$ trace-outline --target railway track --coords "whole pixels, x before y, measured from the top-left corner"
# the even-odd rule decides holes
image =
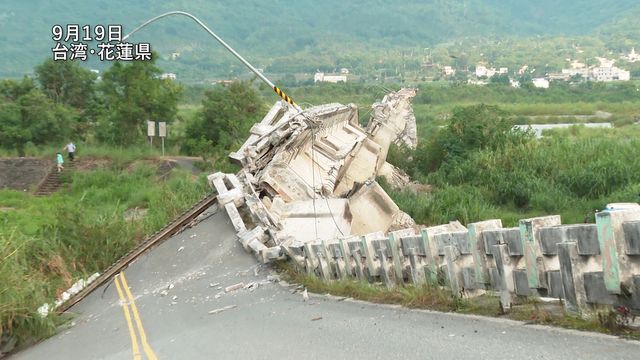
[[[179,232],[207,209],[218,202],[215,192],[206,196],[171,222],[166,225],[119,259],[110,266],[95,280],[56,309],[60,313],[66,312],[70,308],[102,285],[106,283],[141,255],[147,251],[158,245],[173,235]]]

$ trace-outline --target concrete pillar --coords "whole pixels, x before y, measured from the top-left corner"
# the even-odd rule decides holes
[[[403,268],[402,263],[402,259],[400,250],[400,246],[399,238],[393,233],[389,233],[387,240],[387,245],[391,255],[391,260],[392,260],[396,278],[398,283],[403,283],[403,274],[402,270]]]
[[[484,243],[482,236],[482,232],[492,229],[498,229],[503,227],[500,219],[490,220],[476,223],[472,223],[467,226],[469,234],[469,241],[473,259],[475,274],[475,281],[479,284],[489,284],[489,279],[487,259]]]
[[[408,249],[407,253],[409,258],[410,264],[410,281],[415,285],[426,284],[427,280],[425,275],[424,266],[420,260],[416,248],[413,247]]]
[[[542,288],[546,288],[546,279],[540,275],[545,273],[545,269],[539,242],[539,229],[546,226],[561,225],[560,215],[553,216],[549,216],[527,219],[520,220],[520,232],[522,245],[526,266],[529,287],[533,289]]]
[[[346,271],[346,259],[340,243],[339,241],[335,241],[327,244],[329,256],[331,257],[331,264],[332,270],[335,274],[336,278],[343,279],[347,279],[348,275]]]
[[[344,270],[345,278],[354,276],[353,275],[353,271],[352,260],[351,262],[352,257],[351,252],[347,244],[347,240],[345,239],[340,239],[339,242],[340,249],[343,255],[344,266]]]
[[[353,239],[355,240],[348,240],[346,243],[353,259],[355,264],[354,271],[355,269],[355,276],[362,281],[368,281],[365,275],[364,271],[364,267],[362,249],[362,241],[358,239],[359,240]]]
[[[232,203],[228,203],[224,206],[227,213],[233,225],[236,232],[237,233],[239,233],[247,230],[245,225],[234,203],[230,202]]]
[[[380,271],[379,271],[381,279],[387,288],[392,288],[395,286],[394,275],[391,270],[391,266],[388,261],[385,252],[386,252],[384,248],[379,248],[377,254],[378,252],[378,258],[380,262]]]
[[[460,297],[462,294],[462,278],[461,271],[456,262],[460,254],[458,247],[449,245],[444,247],[445,259],[447,267],[447,273],[449,285],[454,296]]]
[[[304,248],[301,244],[297,246],[290,246],[292,245],[287,246],[283,245],[281,247],[283,251],[289,258],[293,260],[297,270],[300,271],[306,271],[306,259],[304,255]]]
[[[336,263],[334,257],[331,255],[330,250],[325,240],[322,240],[318,246],[317,248],[317,252],[321,253],[327,264],[327,269],[331,278],[334,278],[334,268],[336,267]]]
[[[631,286],[633,281],[632,277],[634,273],[640,272],[640,262],[629,258],[630,249],[625,238],[624,230],[622,224],[625,222],[640,220],[640,210],[614,210],[610,211],[604,211],[596,214],[596,221],[598,237],[602,259],[602,266],[604,273],[604,280],[606,289],[611,293],[616,294],[621,294],[621,283],[625,283],[627,287]]]
[[[374,277],[379,275],[373,261],[373,252],[371,248],[370,243],[366,236],[361,236],[361,242],[362,254],[365,258],[365,263],[368,273],[370,277]]]
[[[314,254],[309,243],[305,243],[304,246],[305,259],[306,261],[305,267],[308,274],[315,274],[315,269],[318,267],[317,258]]]
[[[425,274],[428,281],[434,284],[437,282],[437,260],[434,258],[438,255],[436,251],[435,253],[429,240],[429,234],[427,229],[422,229],[420,234],[421,238],[421,243],[425,253],[426,264],[425,269]]]
[[[315,253],[315,258],[316,256],[318,266],[317,267],[321,278],[326,281],[331,280],[331,276],[330,267],[327,259],[323,251],[321,251],[319,246],[312,246],[312,248]]]
[[[498,279],[495,280],[500,294],[500,301],[502,309],[506,311],[511,308],[513,295],[515,292],[515,286],[513,273],[515,266],[508,251],[508,246],[504,244],[491,245],[491,251],[496,264],[497,273]]]
[[[587,298],[584,286],[583,267],[581,266],[576,242],[558,243],[558,254],[560,266],[560,271],[564,294],[564,306],[567,311],[574,314],[580,314],[586,309],[586,305]]]

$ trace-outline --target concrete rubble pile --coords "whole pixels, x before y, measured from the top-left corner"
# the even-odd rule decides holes
[[[376,177],[382,176],[392,183],[400,186],[408,181],[408,177],[385,160],[391,143],[402,144],[415,148],[417,141],[416,122],[410,102],[415,95],[414,89],[402,89],[385,96],[383,100],[374,104],[368,126],[364,130],[358,123],[358,109],[354,104],[344,105],[336,103],[317,106],[299,112],[284,102],[277,102],[262,120],[251,128],[251,134],[239,150],[229,156],[243,168],[238,174],[215,173],[208,177],[210,185],[216,189],[220,205],[227,211],[242,245],[266,262],[288,256],[298,258],[297,251],[307,244],[375,233],[381,233],[415,226],[413,219],[399,209],[376,181]]]
[[[230,155],[243,169],[237,174],[211,174],[208,181],[217,190],[219,203],[227,211],[242,245],[265,262],[289,257],[300,270],[327,280],[356,278],[364,281],[385,283],[389,288],[404,283],[438,283],[459,296],[475,296],[487,293],[498,295],[504,311],[509,309],[518,296],[562,299],[567,311],[589,317],[601,308],[640,312],[640,206],[597,213],[596,224],[561,224],[560,215],[520,220],[519,227],[503,228],[500,220],[488,220],[464,226],[458,222],[429,227],[420,227],[391,200],[375,180],[380,175],[398,187],[409,182],[408,177],[385,160],[391,143],[416,147],[416,125],[410,102],[415,95],[415,90],[401,89],[375,104],[366,130],[359,126],[357,108],[353,105],[330,104],[313,107],[300,113],[282,102],[276,103],[262,121],[253,126],[250,136],[237,152]]]

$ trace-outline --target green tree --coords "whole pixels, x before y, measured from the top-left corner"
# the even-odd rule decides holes
[[[435,170],[445,163],[454,163],[467,157],[469,153],[479,150],[501,148],[508,144],[520,142],[529,138],[529,133],[513,130],[514,119],[496,106],[481,104],[473,106],[455,108],[449,123],[446,127],[437,132],[424,146],[424,151],[416,151],[417,161],[424,169]]]
[[[57,104],[64,104],[80,110],[86,109],[91,102],[94,96],[94,83],[97,76],[90,71],[81,67],[78,62],[72,61],[55,61],[50,58],[35,68],[36,77],[40,85],[43,92]]]
[[[495,74],[490,78],[490,82],[491,84],[502,85],[510,85],[510,80],[508,75],[506,74]]]
[[[55,104],[39,90],[29,85],[30,80],[24,80],[20,82],[4,81],[0,87],[0,94],[4,95],[0,100],[0,144],[7,148],[15,148],[20,156],[25,156],[25,145],[30,142],[38,145],[57,142],[62,140],[69,136],[73,123],[76,119],[74,113],[64,106]],[[31,87],[30,91],[24,91]]]
[[[179,85],[167,79],[160,79],[161,70],[151,61],[136,61],[129,64],[117,62],[103,74],[103,80],[99,87],[105,111],[100,121],[97,134],[99,139],[116,144],[131,144],[146,138],[146,121],[151,120],[171,123],[177,112],[177,105],[182,89]]]
[[[253,124],[259,120],[263,112],[263,103],[255,89],[247,82],[234,82],[226,87],[220,85],[205,93],[205,98],[202,103],[202,109],[191,122],[187,125],[185,133],[188,140],[184,143],[184,150],[192,154],[202,155],[202,144],[212,144],[218,152],[225,153],[240,145],[245,138]]]
[[[16,101],[19,97],[24,95],[35,89],[36,89],[36,85],[32,79],[27,77],[24,77],[19,81],[7,79],[0,81],[0,99],[7,101]]]

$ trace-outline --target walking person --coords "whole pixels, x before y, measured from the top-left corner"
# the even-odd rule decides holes
[[[59,173],[64,169],[63,165],[64,161],[62,154],[59,152],[58,152],[56,157],[57,169],[58,173]]]
[[[74,161],[76,147],[74,143],[73,145],[73,142],[69,142],[65,147],[66,150],[68,154],[68,157],[70,161]]]

